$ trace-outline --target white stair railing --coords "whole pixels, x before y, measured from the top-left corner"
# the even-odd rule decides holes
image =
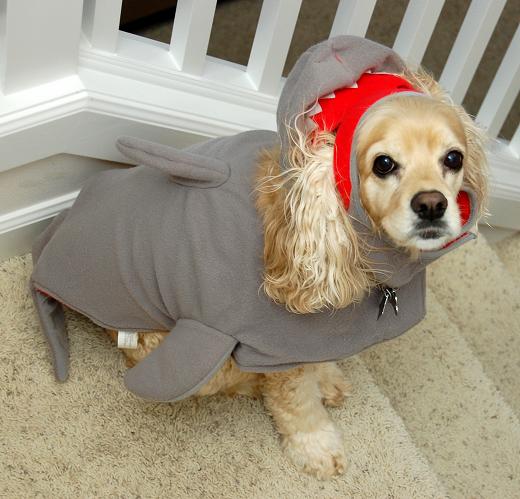
[[[511,141],[510,142],[510,149],[516,154],[516,158],[520,160],[520,126],[519,126],[516,131]]]
[[[367,30],[376,4],[376,0],[340,0],[330,34],[331,37],[342,35],[346,35],[365,36]]]
[[[1,76],[1,91],[7,94],[55,80],[76,73],[81,26],[82,4],[81,0],[52,0],[45,2],[30,0],[3,0],[0,5],[2,23],[0,37],[1,56],[0,60]]]
[[[481,125],[485,127],[490,135],[497,136],[520,89],[520,26],[519,26],[510,44],[492,83],[481,106],[476,119]]]
[[[398,53],[411,65],[419,65],[423,58],[444,4],[444,0],[410,0],[406,11],[395,40],[393,48]]]
[[[248,64],[247,73],[254,87],[257,91],[275,95],[280,91],[283,69],[292,38],[302,0],[286,0],[282,3],[278,0],[264,0]]]
[[[444,68],[439,82],[450,92],[453,99],[457,102],[462,102],[498,20],[507,0],[473,0],[469,8]]]
[[[120,16],[122,5],[122,0],[84,0],[82,29],[84,34],[89,40],[93,48],[114,53],[116,52],[119,33]]]
[[[178,0],[177,5],[170,46],[171,53],[176,63],[179,70],[194,75],[199,75],[203,72],[214,14],[215,12],[217,0]]]
[[[133,134],[181,147],[208,137],[258,128],[274,129],[277,99],[283,84],[282,74],[302,0],[264,0],[248,64],[243,66],[208,56],[207,51],[217,0],[179,0],[170,43],[165,44],[119,31],[121,0],[0,0],[0,145],[2,152],[1,171],[63,152],[103,159],[123,161],[113,144],[119,134]],[[472,0],[442,73],[440,80],[457,102],[462,102],[504,7],[506,0]],[[520,229],[520,216],[511,217],[511,209],[520,211],[520,132],[518,128],[511,141],[496,141],[490,153],[492,170],[494,223]],[[517,30],[476,118],[493,137],[497,136],[517,96],[520,86],[520,34]],[[394,49],[414,66],[421,62],[442,12],[444,0],[410,0],[394,43]],[[362,36],[366,33],[376,5],[376,0],[340,0],[330,35],[349,34]],[[0,199],[0,233],[14,231],[41,218],[53,216],[63,206],[64,192],[32,206],[29,198],[18,211],[3,212]]]

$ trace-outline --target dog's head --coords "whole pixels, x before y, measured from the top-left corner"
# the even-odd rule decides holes
[[[397,245],[412,251],[439,249],[459,235],[461,228],[461,219],[457,199],[463,184],[475,192],[479,207],[483,207],[486,194],[485,159],[482,134],[462,108],[451,103],[433,79],[422,73],[407,73],[408,80],[423,88],[424,96],[395,95],[375,105],[368,111],[358,129],[355,153],[358,165],[361,201],[376,228],[382,231]]]
[[[378,278],[364,236],[359,230],[361,209],[362,226],[414,257],[421,252],[442,248],[460,233],[462,213],[456,202],[462,186],[474,191],[479,211],[483,207],[486,194],[486,165],[481,133],[461,107],[453,104],[448,96],[432,78],[422,71],[409,72],[397,54],[389,49],[364,39],[346,36],[328,40],[312,47],[302,55],[289,76],[282,92],[278,109],[278,124],[282,151],[266,154],[261,162],[258,181],[258,207],[264,221],[264,289],[271,298],[294,312],[304,313],[341,308],[361,299]],[[384,80],[383,88],[373,86],[368,93],[364,82],[378,83]],[[362,92],[368,100],[358,100]],[[338,155],[346,150],[341,163]],[[388,92],[387,85],[398,85]],[[365,76],[375,72],[381,76]]]

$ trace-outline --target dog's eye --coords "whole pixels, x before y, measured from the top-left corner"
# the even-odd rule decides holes
[[[373,167],[373,171],[378,177],[383,177],[394,171],[397,165],[393,159],[389,156],[383,155],[379,155],[381,156],[376,157],[374,161]]]
[[[462,167],[463,161],[463,155],[458,151],[454,150],[449,152],[448,153],[445,157],[443,162],[446,167],[453,170],[457,171],[458,170]]]

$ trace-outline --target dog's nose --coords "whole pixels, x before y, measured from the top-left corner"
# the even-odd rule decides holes
[[[411,199],[411,209],[418,215],[420,219],[428,220],[432,221],[441,218],[444,214],[448,204],[446,197],[440,191],[431,191],[427,192],[419,192]]]

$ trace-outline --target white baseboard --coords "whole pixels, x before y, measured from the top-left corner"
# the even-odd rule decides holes
[[[48,225],[53,218],[49,218],[27,226],[0,235],[0,262],[16,256],[23,255],[31,252],[32,245],[34,241],[38,236]]]
[[[34,238],[47,224],[53,217],[63,210],[71,206],[85,181],[93,175],[101,171],[112,168],[120,168],[125,166],[116,163],[69,155],[61,154],[0,173],[0,259],[27,252],[31,246]]]

